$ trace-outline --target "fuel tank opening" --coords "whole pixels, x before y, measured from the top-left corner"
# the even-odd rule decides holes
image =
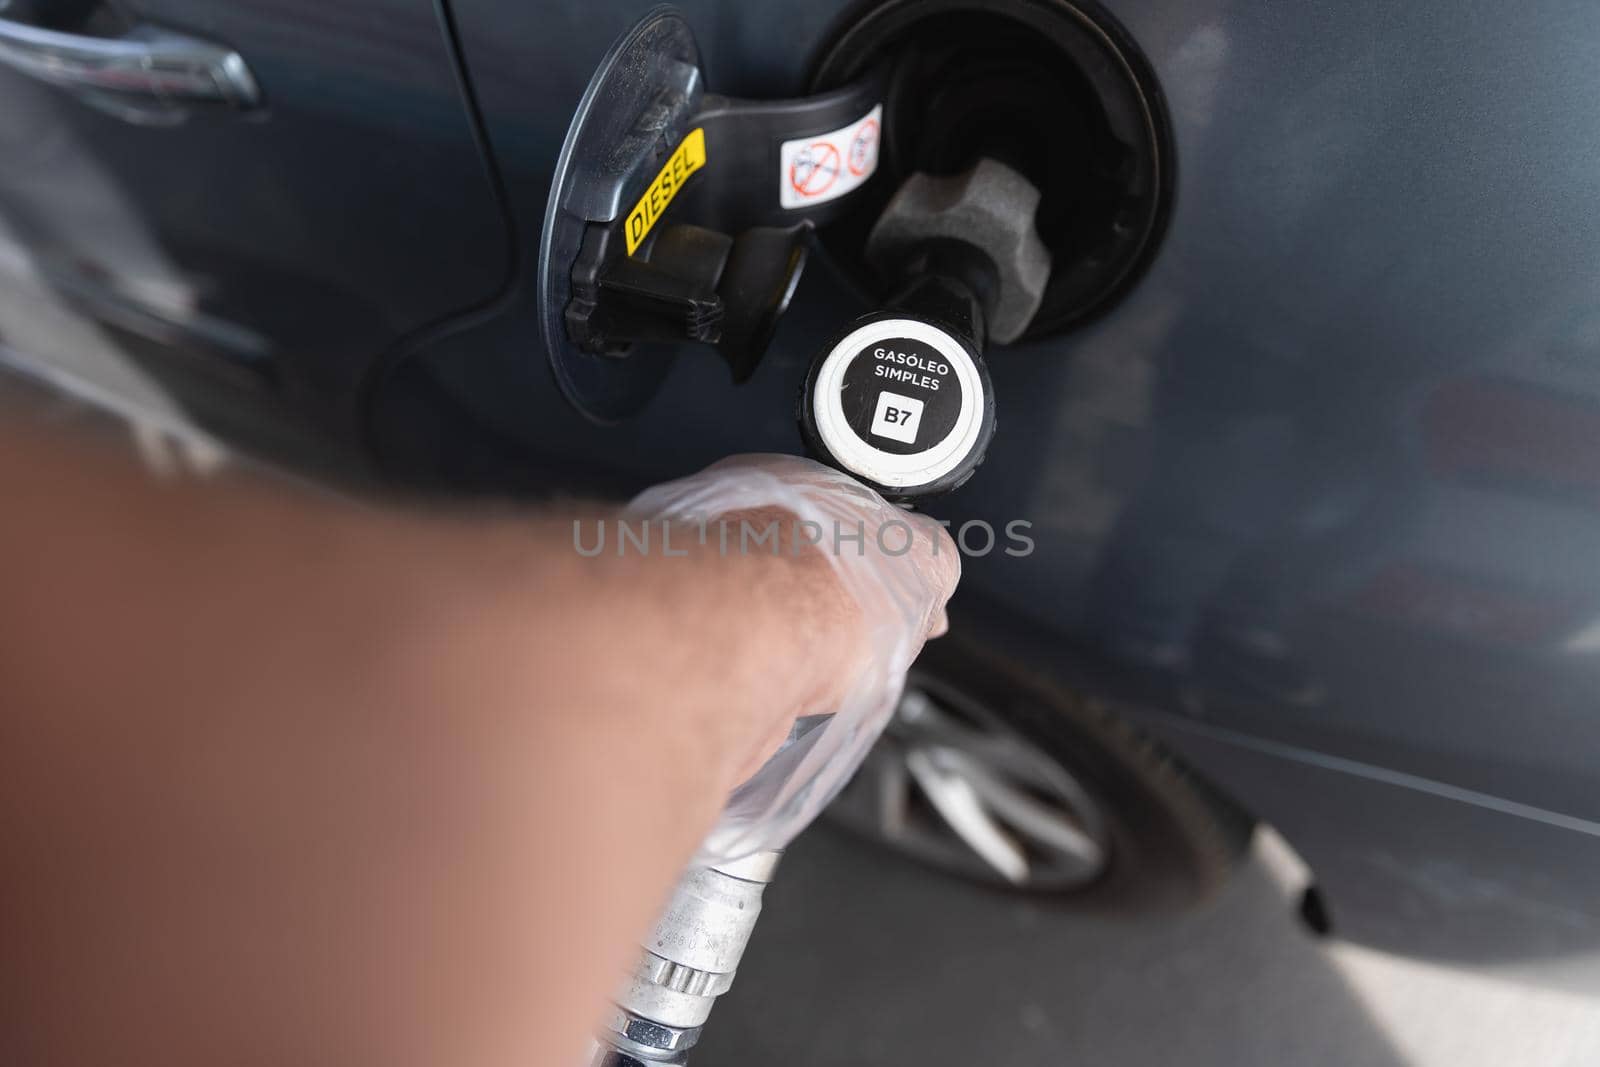
[[[840,86],[886,60],[890,66],[880,167],[887,174],[820,235],[833,258],[878,300],[892,284],[868,269],[868,236],[894,192],[912,173],[956,177],[987,157],[1014,169],[1041,191],[1035,224],[1053,263],[1043,297],[1022,340],[1060,332],[1111,306],[1138,277],[1162,236],[1172,196],[1173,155],[1163,101],[1152,72],[1127,35],[1099,7],[1060,0],[889,0],[855,14],[839,26],[814,63],[813,91]]]

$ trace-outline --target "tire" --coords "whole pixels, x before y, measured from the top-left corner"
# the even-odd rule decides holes
[[[912,683],[964,698],[1067,772],[1098,809],[1087,813],[1105,853],[1094,876],[1072,885],[1013,886],[977,861],[953,861],[949,851],[885,833],[858,796],[870,774],[867,768],[834,805],[835,821],[912,859],[1009,891],[1022,891],[1075,910],[1130,914],[1184,909],[1205,901],[1227,882],[1247,849],[1252,823],[1247,815],[1187,768],[1175,756],[1105,704],[1072,691],[996,650],[992,643],[953,628],[951,635],[930,643],[915,667]],[[893,729],[879,747],[894,744]]]

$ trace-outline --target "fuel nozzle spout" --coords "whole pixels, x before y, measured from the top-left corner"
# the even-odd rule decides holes
[[[1042,303],[1051,268],[1051,255],[1036,231],[1035,218],[1042,195],[1023,174],[994,159],[984,157],[963,173],[945,176],[916,172],[901,185],[872,229],[866,244],[866,262],[884,278],[914,291],[929,275],[968,288],[985,312],[985,330],[973,336],[981,346],[986,339],[1005,345],[1021,338]]]
[[[1008,343],[1022,337],[1043,299],[1052,261],[1034,226],[1040,193],[1025,177],[1003,163],[985,157],[964,173],[947,177],[916,173],[897,190],[867,239],[867,262],[896,289],[884,308],[855,320],[814,360],[800,399],[799,418],[807,445],[816,457],[859,478],[890,499],[908,504],[955,489],[969,479],[984,459],[995,428],[994,394],[982,353],[988,342]]]

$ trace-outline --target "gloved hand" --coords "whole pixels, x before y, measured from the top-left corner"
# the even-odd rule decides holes
[[[694,862],[707,865],[785,846],[821,811],[853,773],[887,723],[899,699],[908,669],[927,638],[945,632],[945,605],[960,576],[960,560],[953,540],[936,521],[898,508],[847,475],[807,459],[786,455],[747,455],[721,461],[692,476],[651,488],[632,500],[629,517],[700,523],[749,517],[758,531],[774,518],[781,519],[782,551],[818,552],[830,562],[832,574],[859,613],[865,644],[856,669],[827,713],[797,720],[787,740],[759,770],[733,792],[716,827],[704,842]],[[735,531],[729,551],[742,548]]]

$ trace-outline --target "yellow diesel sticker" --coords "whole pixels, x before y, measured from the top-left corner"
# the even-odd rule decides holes
[[[626,246],[629,256],[634,253],[668,206],[685,181],[706,163],[705,140],[702,128],[696,128],[689,133],[674,151],[626,219]]]

